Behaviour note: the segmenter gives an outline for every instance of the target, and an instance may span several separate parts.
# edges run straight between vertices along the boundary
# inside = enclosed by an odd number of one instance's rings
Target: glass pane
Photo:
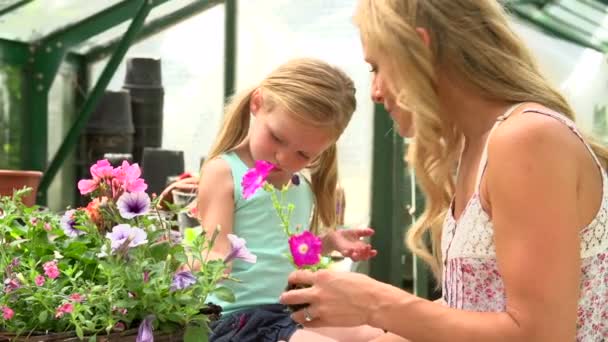
[[[346,197],[345,224],[348,226],[369,224],[370,207],[373,107],[369,93],[371,79],[368,67],[364,61],[358,32],[352,21],[356,0],[310,0],[306,1],[290,0],[275,1],[257,0],[239,1],[238,36],[237,88],[241,89],[256,84],[277,66],[291,58],[306,56],[320,58],[340,67],[353,78],[357,91],[357,111],[338,143],[339,153],[340,182],[344,188]]]
[[[81,1],[83,0],[34,0],[3,15],[0,20],[0,38],[25,42],[30,42],[35,41],[71,24],[84,19],[125,0]]]
[[[164,89],[164,106],[162,148],[185,151],[185,170],[198,173],[200,160],[208,151],[218,131],[223,111],[223,76],[224,60],[223,56],[224,42],[224,5],[219,5],[201,13],[131,47],[125,60],[131,57],[143,57],[160,58],[162,62],[162,81]],[[120,90],[123,86],[126,67],[123,60],[107,89]],[[92,87],[105,66],[107,59],[92,64],[90,88]]]
[[[21,169],[21,139],[23,110],[22,103],[22,75],[21,70],[4,64],[0,66],[0,169]]]
[[[93,48],[97,46],[104,45],[121,37],[126,31],[131,22],[128,21],[102,33],[73,48],[72,51],[81,54],[85,55]],[[156,19],[161,18],[187,6],[201,2],[198,0],[171,0],[153,8],[146,19],[146,24],[147,24]]]
[[[53,158],[71,126],[74,122],[76,114],[75,101],[76,92],[75,94],[77,76],[76,69],[67,63],[63,63],[60,67],[49,92],[48,112],[48,164]],[[73,200],[76,192],[76,180],[75,176],[74,151],[66,159],[50,185],[47,195],[47,202],[49,207],[53,210],[57,211],[64,210],[69,205],[75,204]]]

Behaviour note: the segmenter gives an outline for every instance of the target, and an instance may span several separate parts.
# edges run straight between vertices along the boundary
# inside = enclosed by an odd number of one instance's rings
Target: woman
[[[367,324],[390,331],[380,340],[445,341],[604,341],[608,338],[608,194],[605,168],[607,151],[581,136],[572,122],[574,112],[563,97],[543,78],[521,40],[510,30],[505,13],[497,0],[361,0],[355,18],[360,30],[366,57],[374,72],[373,97],[384,104],[403,136],[416,136],[408,159],[415,169],[419,183],[426,197],[425,212],[408,233],[407,242],[410,249],[429,263],[442,286],[442,302],[430,302],[360,274],[323,272],[294,272],[289,282],[313,286],[283,294],[281,300],[285,304],[310,303],[309,308],[294,313],[293,318],[306,326],[346,326]],[[433,249],[427,249],[423,239],[429,232]]]

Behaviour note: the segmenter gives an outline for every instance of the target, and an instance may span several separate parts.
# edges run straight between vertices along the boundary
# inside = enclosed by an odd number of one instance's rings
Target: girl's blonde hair
[[[454,193],[454,169],[463,141],[463,136],[450,121],[449,117],[440,115],[436,83],[438,70],[449,70],[453,76],[472,86],[488,99],[515,102],[536,102],[574,119],[573,110],[564,98],[541,74],[532,56],[522,41],[509,27],[507,16],[499,2],[495,0],[361,0],[356,13],[355,19],[367,48],[383,55],[391,76],[389,85],[396,95],[398,106],[414,112],[415,140],[409,148],[407,159],[413,166],[419,184],[425,195],[425,208],[419,220],[409,229],[406,239],[408,247],[430,265],[437,279],[441,279],[442,259],[440,247],[442,223]],[[608,151],[592,141],[592,148],[604,163],[608,157]],[[416,29],[423,28],[429,33],[430,47],[426,46]],[[428,248],[425,237],[430,230],[432,248]]]
[[[277,105],[284,110],[295,119],[305,124],[325,129],[337,140],[348,124],[356,108],[355,89],[353,82],[343,71],[320,60],[308,58],[290,60],[272,72],[256,87],[236,95],[225,108],[224,121],[218,138],[212,148],[207,160],[211,160],[218,156],[235,148],[247,137],[250,123],[250,102],[253,91],[260,88],[263,97],[263,106],[270,111]],[[335,142],[309,165],[312,190],[314,195],[315,205],[310,228],[318,233],[320,227],[334,229],[336,224],[335,191],[338,177],[337,154]]]

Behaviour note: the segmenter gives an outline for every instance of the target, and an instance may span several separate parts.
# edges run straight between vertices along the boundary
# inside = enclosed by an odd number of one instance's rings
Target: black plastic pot
[[[169,150],[158,148],[145,147],[143,150],[143,156],[141,165],[142,169],[142,176],[148,185],[148,189],[147,192],[151,194],[153,193],[160,194],[164,188],[168,185],[168,181],[169,177],[179,175],[184,172],[184,155],[183,151]]]
[[[127,60],[127,69],[123,88],[131,94],[131,104],[133,115],[133,123],[135,128],[133,157],[135,162],[141,162],[144,155],[142,155],[144,147],[161,147],[162,143],[164,92],[162,85],[161,59],[145,58],[131,58]]]

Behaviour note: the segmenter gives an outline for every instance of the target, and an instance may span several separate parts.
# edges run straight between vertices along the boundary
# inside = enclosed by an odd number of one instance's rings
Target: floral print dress
[[[443,256],[444,270],[442,287],[443,299],[450,307],[469,311],[488,312],[500,312],[506,309],[506,295],[501,275],[497,265],[492,221],[482,207],[479,195],[479,184],[487,163],[487,145],[482,155],[478,173],[475,192],[467,204],[458,221],[454,219],[451,206],[443,225],[441,246]],[[608,178],[602,169],[603,192],[601,205],[597,214],[591,223],[580,231],[580,249],[582,278],[578,306],[577,335],[576,341],[587,342],[595,342],[608,341]],[[578,136],[582,139],[573,122],[560,114],[552,112],[542,112],[526,109],[523,113],[532,112],[551,116],[564,123]],[[513,107],[499,118],[493,129],[506,119],[515,108]],[[597,158],[585,142],[599,166]]]

